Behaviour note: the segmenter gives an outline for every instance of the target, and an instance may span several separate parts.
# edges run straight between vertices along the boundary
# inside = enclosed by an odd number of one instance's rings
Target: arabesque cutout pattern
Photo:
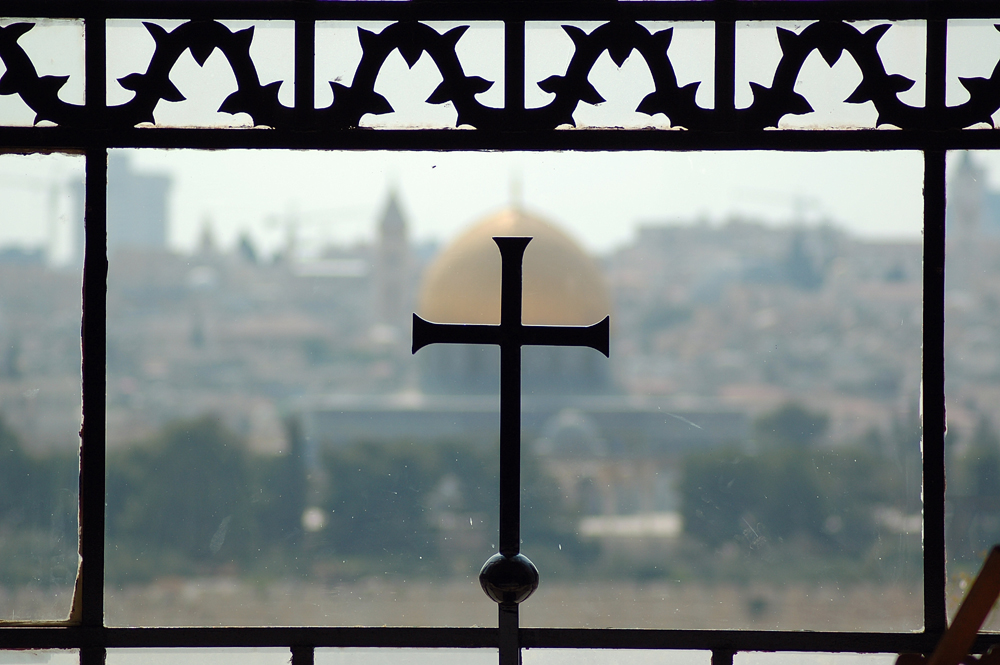
[[[378,33],[357,29],[363,54],[350,86],[330,81],[335,96],[331,105],[303,115],[278,102],[279,81],[261,84],[250,53],[253,27],[234,32],[217,21],[190,21],[169,32],[155,23],[143,23],[155,42],[155,50],[145,73],[133,73],[118,80],[123,87],[136,93],[128,103],[107,107],[107,126],[121,128],[155,122],[155,108],[160,101],[181,102],[185,97],[169,77],[172,69],[186,49],[201,66],[217,48],[228,59],[239,88],[225,99],[218,111],[249,114],[257,126],[291,129],[306,124],[311,127],[342,130],[357,127],[365,114],[380,115],[394,111],[389,101],[375,90],[375,82],[389,55],[397,49],[411,69],[423,53],[427,53],[440,71],[443,80],[426,101],[432,104],[452,103],[457,111],[457,124],[484,130],[499,130],[513,126],[513,113],[521,115],[516,125],[529,130],[545,130],[575,124],[573,115],[580,102],[595,104],[605,101],[587,77],[605,51],[619,67],[635,51],[648,65],[656,89],[644,97],[635,111],[649,115],[664,114],[673,126],[694,130],[759,130],[778,126],[781,117],[812,112],[809,101],[793,89],[806,59],[815,49],[831,67],[847,52],[862,70],[862,82],[844,102],[858,104],[872,101],[878,113],[877,124],[909,129],[960,129],[987,122],[1000,107],[1000,62],[989,78],[960,78],[971,99],[958,106],[936,109],[911,106],[899,100],[898,94],[911,88],[915,81],[886,71],[876,46],[892,24],[877,25],[864,32],[843,21],[818,21],[798,33],[776,28],[782,54],[770,87],[751,82],[754,98],[749,108],[724,111],[700,107],[694,99],[700,82],[679,86],[669,54],[673,28],[652,33],[635,21],[611,21],[588,33],[572,25],[563,26],[576,48],[565,75],[554,75],[536,84],[556,97],[544,107],[518,111],[484,106],[475,96],[491,88],[494,82],[465,74],[455,48],[469,27],[458,27],[441,34],[425,24],[413,21],[394,23]],[[83,124],[83,106],[63,102],[57,95],[67,76],[40,76],[18,40],[35,25],[22,22],[0,28],[0,57],[7,70],[0,80],[0,95],[18,94],[35,113],[35,122],[48,121],[67,127]]]

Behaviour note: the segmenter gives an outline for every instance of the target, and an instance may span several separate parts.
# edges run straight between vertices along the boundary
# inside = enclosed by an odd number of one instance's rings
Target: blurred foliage
[[[765,446],[792,448],[808,448],[812,446],[825,435],[829,424],[829,418],[826,414],[812,411],[797,402],[788,402],[774,411],[759,416],[753,423],[753,429],[757,442]]]
[[[289,454],[256,455],[218,418],[208,416],[166,425],[155,437],[108,453],[107,576],[111,584],[128,585],[170,576],[237,575],[262,580],[305,575],[329,584],[385,575],[432,577],[475,576],[484,560],[496,550],[498,489],[496,447],[460,443],[368,442],[308,451],[294,420],[288,423]],[[920,559],[897,543],[912,541],[919,551],[919,535],[905,535],[892,524],[919,512],[919,450],[912,423],[900,421],[889,433],[868,432],[854,447],[833,450],[815,444],[826,429],[826,417],[797,405],[787,405],[757,420],[755,445],[695,452],[684,457],[679,490],[685,534],[669,547],[669,555],[626,564],[595,540],[584,539],[577,532],[587,506],[571,504],[540,461],[527,453],[522,464],[522,537],[527,555],[550,577],[671,577],[774,574],[844,577],[869,575],[868,562],[890,569],[894,560]],[[77,456],[34,458],[24,453],[14,434],[0,422],[0,584],[72,582],[75,566]],[[981,463],[991,449],[996,473],[1000,473],[1000,444],[986,425],[967,448],[969,486],[993,493],[1000,484]]]
[[[71,454],[59,454],[38,458],[29,455],[23,450],[19,437],[0,419],[0,585],[26,584],[51,585],[72,585],[77,570],[77,514],[78,458]]]
[[[107,531],[110,549],[115,552],[111,575],[150,572],[169,573],[190,572],[201,562],[238,561],[244,558],[255,541],[257,527],[252,502],[254,494],[248,457],[242,441],[213,417],[172,423],[153,439],[108,456]],[[152,570],[143,571],[143,563],[154,566]]]
[[[869,432],[856,445],[835,449],[814,447],[811,443],[825,432],[827,418],[791,403],[761,417],[754,423],[759,437],[753,450],[738,447],[694,453],[685,458],[681,486],[682,513],[687,534],[715,551],[743,552],[745,557],[775,564],[778,551],[793,552],[795,568],[823,569],[843,560],[856,562],[854,577],[866,563],[886,565],[888,545],[902,561],[919,551],[919,524],[912,524],[920,510],[919,501],[913,501],[914,485],[919,489],[919,477],[912,467],[919,469],[919,449],[903,423],[893,428],[892,437],[899,435],[905,441],[889,442]],[[782,575],[792,571],[782,564]]]
[[[324,533],[324,542],[337,556],[376,558],[397,570],[415,570],[433,574],[439,548],[437,527],[450,531],[477,530],[486,538],[495,531],[494,518],[497,502],[496,483],[482,449],[451,444],[427,445],[399,442],[391,444],[364,443],[324,451],[323,465],[329,479],[329,487],[324,504],[331,522]]]
[[[970,436],[962,437],[950,430],[946,438],[947,460],[949,474],[946,499],[948,548],[950,557],[957,562],[977,567],[991,547],[1000,542],[1000,439],[989,417],[982,414]]]
[[[108,459],[108,579],[117,584],[141,582],[161,576],[236,573],[260,577],[315,574],[327,580],[350,580],[372,575],[402,574],[428,576],[478,573],[479,566],[496,550],[498,489],[496,448],[457,443],[365,442],[319,451],[316,469],[303,463],[303,445],[294,422],[289,423],[292,453],[282,456],[250,455],[241,439],[215,417],[172,423],[154,438],[111,454]],[[522,535],[565,560],[589,549],[575,535],[576,519],[559,511],[561,498],[553,483],[532,465],[525,465]],[[302,528],[305,510],[318,510],[323,524],[310,533]]]

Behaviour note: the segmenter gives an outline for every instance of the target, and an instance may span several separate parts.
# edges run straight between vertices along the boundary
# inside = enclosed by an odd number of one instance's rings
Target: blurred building
[[[107,237],[109,256],[113,256],[118,249],[133,249],[163,251],[167,249],[168,198],[172,180],[169,176],[155,173],[145,173],[135,170],[128,154],[121,151],[110,151],[108,163]],[[85,187],[83,181],[72,184],[75,218],[84,220]],[[82,265],[85,238],[82,227],[76,227],[78,231],[73,240],[73,265]]]
[[[666,398],[624,394],[614,381],[608,360],[591,348],[525,347],[522,351],[522,447],[531,463],[542,465],[559,486],[565,499],[588,515],[619,517],[626,515],[671,513],[672,517],[641,520],[631,527],[637,536],[668,537],[679,534],[676,481],[681,457],[692,449],[738,443],[747,436],[747,419],[741,411],[681,408]],[[532,236],[524,256],[522,321],[527,324],[558,325],[590,325],[612,314],[611,290],[601,264],[583,250],[574,239],[551,222],[519,208],[508,208],[474,223],[439,254],[422,275],[416,310],[426,320],[447,323],[499,324],[500,311],[501,258],[493,236]],[[499,349],[476,345],[431,345],[416,354],[417,383],[388,394],[350,394],[343,389],[325,396],[304,397],[301,406],[305,439],[314,451],[325,446],[345,446],[359,441],[468,442],[493,446],[499,437]],[[621,525],[613,521],[588,521],[589,537],[618,537]],[[375,276],[376,284],[388,280],[388,276]]]
[[[584,326],[596,323],[612,313],[610,291],[602,269],[570,236],[550,222],[517,208],[508,208],[477,222],[452,242],[428,267],[421,284],[417,313],[427,320],[446,323],[500,324],[501,258],[493,236],[532,236],[523,258],[523,284],[522,323],[531,324]],[[525,347],[522,351],[522,389],[525,395],[614,394],[608,361],[592,349],[555,347]],[[417,355],[422,391],[431,394],[496,394],[499,382],[498,348],[474,345],[432,345]]]

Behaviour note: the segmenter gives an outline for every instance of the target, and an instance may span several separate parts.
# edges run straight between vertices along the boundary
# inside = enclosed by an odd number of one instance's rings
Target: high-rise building
[[[112,255],[119,249],[164,250],[167,246],[167,200],[172,181],[168,175],[136,172],[128,154],[116,151],[109,153],[108,173],[107,228],[108,254]],[[84,219],[84,182],[77,182],[72,185],[73,196],[77,219]],[[83,229],[79,228],[73,240],[74,261],[82,262],[85,239]]]

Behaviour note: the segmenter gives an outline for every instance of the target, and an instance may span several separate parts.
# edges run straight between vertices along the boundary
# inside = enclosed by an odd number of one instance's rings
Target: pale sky
[[[267,252],[283,243],[285,219],[297,215],[303,242],[353,242],[370,238],[389,187],[396,187],[416,240],[446,240],[463,227],[511,201],[512,183],[520,183],[524,205],[552,218],[594,251],[605,251],[630,240],[637,224],[655,222],[691,223],[703,219],[715,224],[738,214],[774,223],[831,221],[853,233],[874,238],[920,238],[922,165],[919,153],[427,153],[243,151],[176,151],[134,151],[134,162],[138,170],[171,174],[174,180],[169,206],[170,244],[181,251],[192,247],[207,219],[224,247],[245,231]],[[53,246],[57,256],[67,252],[70,222],[65,183],[83,173],[80,158],[4,156],[0,158],[0,245]],[[179,103],[161,102],[156,111],[158,123],[180,125],[242,125],[249,119],[214,112],[236,85],[223,56],[215,52],[202,69],[185,53],[171,77],[189,100]],[[876,115],[873,106],[840,104],[861,78],[857,67],[846,54],[831,70],[815,52],[807,61],[797,86],[818,111],[808,116],[786,118],[782,126],[871,126]],[[362,120],[371,126],[454,125],[454,109],[421,103],[441,79],[426,54],[410,72],[397,52],[390,57],[376,85],[398,112]],[[619,71],[605,53],[590,79],[609,101],[599,106],[581,105],[576,117],[580,125],[665,126],[662,114],[651,118],[630,111],[652,87],[644,62],[634,54]],[[957,76],[988,76],[1000,53],[1000,33],[983,22],[958,22],[949,42],[949,104],[964,101]],[[61,95],[70,102],[82,100],[82,82],[77,66],[82,39],[78,24],[36,26],[21,42],[37,61],[39,72],[72,74]],[[330,103],[329,80],[348,81],[360,53],[355,28],[322,23],[317,38],[317,104]],[[707,81],[699,90],[698,103],[711,105],[712,31],[701,24],[677,25],[670,51],[680,83]],[[767,83],[781,54],[770,26],[738,29],[737,105],[749,104],[749,80]],[[109,102],[122,103],[131,94],[119,87],[114,79],[144,69],[153,45],[145,30],[133,22],[120,22],[109,33]],[[291,104],[291,25],[256,30],[253,50],[262,82],[285,80],[279,98]],[[563,71],[573,50],[560,27],[533,26],[527,37],[527,77],[530,83]],[[916,22],[894,26],[879,44],[888,71],[919,80],[923,73],[923,27]],[[502,31],[488,25],[472,27],[458,44],[466,72],[499,81],[502,75]],[[33,114],[15,97],[0,96],[0,123],[30,124]],[[981,153],[993,185],[1000,189],[1000,155]],[[529,105],[545,104],[547,96],[531,83],[526,93]],[[504,96],[499,82],[480,99],[496,106]],[[920,82],[902,96],[909,103],[922,104],[923,90]],[[58,194],[55,207],[48,205],[51,192]],[[434,23],[439,32],[453,26]],[[669,26],[648,24],[652,31]],[[377,32],[383,24],[366,24]]]

